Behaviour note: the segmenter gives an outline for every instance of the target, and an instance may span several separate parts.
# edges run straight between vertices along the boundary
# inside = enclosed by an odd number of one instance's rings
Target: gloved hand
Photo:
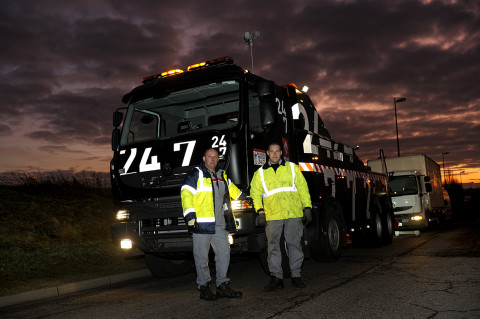
[[[263,213],[259,213],[257,219],[257,224],[258,226],[265,227],[266,225],[266,218],[265,213],[261,212]]]
[[[307,224],[308,224],[312,221],[312,217],[311,208],[304,208],[303,213],[303,221]]]
[[[199,228],[198,224],[195,218],[188,221],[188,233],[190,234],[198,232]]]

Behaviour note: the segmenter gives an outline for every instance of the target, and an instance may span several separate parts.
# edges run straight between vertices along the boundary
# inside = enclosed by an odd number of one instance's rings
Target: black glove
[[[197,219],[193,219],[188,222],[188,234],[197,233],[199,229],[199,226],[196,220]]]
[[[267,226],[266,225],[266,218],[265,213],[259,213],[257,219],[257,225],[263,227]]]
[[[303,213],[303,221],[307,224],[308,224],[312,221],[312,217],[311,208],[304,208]]]

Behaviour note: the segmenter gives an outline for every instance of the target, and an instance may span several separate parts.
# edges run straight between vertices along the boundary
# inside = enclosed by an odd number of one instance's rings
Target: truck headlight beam
[[[129,219],[130,215],[130,213],[126,210],[119,210],[116,215],[116,219],[120,221],[121,221]]]
[[[129,249],[133,248],[133,242],[129,239],[123,239],[122,241],[121,239],[120,245],[122,249]]]

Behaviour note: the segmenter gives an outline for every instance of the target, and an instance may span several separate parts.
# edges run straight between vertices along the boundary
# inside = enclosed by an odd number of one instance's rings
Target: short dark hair
[[[210,150],[214,150],[217,154],[219,157],[219,151],[217,149],[213,148],[209,148],[205,150],[203,156],[205,157],[207,152]]]
[[[279,146],[280,150],[282,150],[282,145],[280,143],[276,142],[270,142],[267,148],[268,151],[270,148],[270,146],[275,145]]]

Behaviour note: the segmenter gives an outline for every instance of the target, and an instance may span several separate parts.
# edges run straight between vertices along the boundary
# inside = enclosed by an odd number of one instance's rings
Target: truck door
[[[267,106],[262,103],[262,98],[259,94],[258,85],[251,85],[248,92],[249,96],[248,119],[250,143],[249,149],[252,156],[249,156],[249,163],[253,168],[250,172],[250,176],[253,176],[253,172],[261,165],[265,163],[267,159],[266,150],[269,144],[274,142],[281,144],[284,158],[290,161],[293,153],[290,137],[292,131],[291,110],[289,104],[288,97],[284,88],[274,85],[274,94],[270,97],[272,100],[271,106],[272,108],[271,112],[274,117],[274,121],[266,126],[262,123],[261,108]]]

